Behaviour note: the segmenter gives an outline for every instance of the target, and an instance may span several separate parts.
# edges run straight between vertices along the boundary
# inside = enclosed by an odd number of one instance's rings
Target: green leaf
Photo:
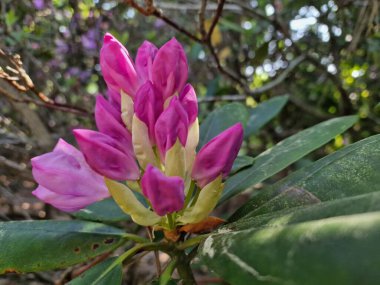
[[[259,104],[259,105],[250,111],[250,116],[244,133],[245,137],[247,137],[253,134],[257,134],[259,130],[279,113],[288,101],[289,96],[285,95],[286,96],[279,96],[271,99]]]
[[[10,10],[10,11],[6,13],[5,18],[5,22],[8,28],[10,28],[17,22],[18,18],[14,10]]]
[[[376,191],[380,191],[380,177],[379,173],[380,165],[380,135],[376,135],[360,141],[359,141],[321,159],[311,165],[297,171],[273,185],[255,194],[249,202],[244,205],[233,214],[229,220],[232,221],[252,212],[262,213],[260,208],[265,207],[278,195],[289,189],[294,188],[303,189],[313,194],[321,201],[325,201],[348,197]]]
[[[208,237],[200,247],[199,254],[201,261],[230,284],[287,284],[298,285],[343,284],[347,285],[366,284],[378,284],[380,277],[379,265],[380,253],[378,244],[380,239],[380,212],[330,218],[281,227],[274,227],[262,229],[253,229],[236,232],[219,234]]]
[[[240,230],[257,228],[262,227],[270,227],[281,226],[315,220],[339,216],[363,213],[369,212],[380,211],[380,192],[376,192],[365,194],[316,204],[292,208],[285,208],[284,210],[258,215],[254,211],[238,220],[223,227],[224,230]]]
[[[289,208],[300,206],[315,204],[322,202],[318,198],[309,192],[303,189],[293,187],[287,189],[260,207],[251,212],[250,211],[250,215],[259,215],[273,212]]]
[[[86,271],[79,276],[66,284],[69,285],[89,285],[87,284],[96,285],[111,285],[109,284],[115,285],[122,284],[122,276],[123,276],[121,263],[116,266],[107,274],[101,279],[95,283],[94,282],[108,266],[109,266],[118,258],[114,257],[115,258],[110,258],[100,263]]]
[[[234,31],[240,33],[244,33],[245,31],[241,26],[235,23],[224,18],[221,18],[219,22],[223,30],[229,30]]]
[[[353,125],[357,120],[357,116],[347,116],[329,120],[302,131],[282,141],[273,147],[267,150],[254,159],[254,165],[234,175],[226,181],[225,188],[220,203],[224,202],[233,196],[243,191],[250,186],[260,182],[272,176],[309,153],[323,145],[332,139],[337,135],[343,132]]]
[[[205,119],[200,128],[200,141],[198,146],[198,150],[205,144],[223,131],[235,124],[240,122],[244,125],[247,120],[249,115],[247,108],[243,104],[239,103],[233,103],[222,106],[224,107],[215,110]]]
[[[130,221],[130,216],[124,213],[112,198],[108,198],[101,201],[95,203],[91,205],[86,208],[74,213],[73,212],[73,216],[79,219],[93,221],[98,222],[113,223],[123,221]]]
[[[109,251],[113,250],[121,245],[124,232],[120,229],[102,224],[82,221],[28,221],[6,222],[0,223],[0,274],[6,272],[35,272],[63,268],[86,261],[89,259]]]
[[[268,58],[269,45],[270,41],[266,41],[268,42],[265,42],[261,45],[255,50],[255,56],[252,61],[252,63],[256,66],[263,64],[263,61],[267,58]]]
[[[254,160],[252,157],[246,156],[238,156],[235,160],[232,167],[231,172],[232,173],[234,173],[245,167],[252,165],[252,164]]]

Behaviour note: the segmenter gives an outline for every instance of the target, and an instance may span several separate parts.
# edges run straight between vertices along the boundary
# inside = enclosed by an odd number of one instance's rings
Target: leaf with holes
[[[6,272],[35,272],[63,268],[86,261],[91,258],[112,250],[120,246],[123,242],[123,238],[124,232],[120,229],[102,224],[82,221],[56,221],[26,221],[4,222],[0,223],[0,274]]]

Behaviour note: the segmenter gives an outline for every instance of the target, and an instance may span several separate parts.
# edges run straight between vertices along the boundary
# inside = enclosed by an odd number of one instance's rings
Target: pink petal
[[[194,122],[196,119],[198,115],[198,104],[196,94],[194,88],[190,85],[192,84],[186,84],[186,85],[179,96],[180,101],[182,105],[186,111],[188,115],[189,121],[190,124]]]
[[[202,187],[212,181],[220,175],[224,178],[230,173],[233,163],[240,149],[243,139],[243,128],[241,123],[237,123],[214,138],[204,145],[197,155],[194,164],[192,172],[192,178],[196,180],[199,186]]]
[[[121,143],[109,136],[95,131],[82,129],[75,129],[73,132],[78,143],[89,165],[100,174],[115,180],[136,180],[140,177],[139,168],[132,154]]]
[[[39,187],[31,193],[39,199],[48,204],[50,204],[56,208],[66,212],[74,212],[84,208],[94,203],[110,196],[107,189],[104,184],[97,188],[99,189],[89,189],[88,194],[90,195],[82,196],[68,195],[56,193],[42,186],[37,186]]]
[[[126,151],[133,153],[132,138],[130,132],[126,128],[122,122],[121,117],[121,113],[116,110],[102,96],[97,96],[96,100],[95,113],[96,124],[99,131],[109,136],[118,141],[125,147]]]
[[[163,95],[164,99],[166,99],[173,95],[176,92],[181,92],[187,80],[188,76],[188,67],[186,55],[180,43],[174,38],[173,38],[161,47],[157,53],[153,63],[152,72],[152,79],[154,84]]]
[[[142,84],[143,83],[148,80],[152,80],[152,69],[153,61],[155,57],[158,50],[156,46],[150,42],[148,41],[144,41],[144,43],[139,47],[136,58],[136,68],[139,75],[142,80]]]
[[[134,105],[134,110],[136,115],[141,121],[145,123],[148,128],[149,136],[150,140],[153,146],[155,143],[155,131],[154,127],[158,117],[163,111],[163,100],[162,98],[153,85],[150,81],[148,81],[140,87],[136,94]]]
[[[100,53],[100,63],[103,76],[108,86],[118,92],[122,90],[128,94],[129,96],[133,97],[139,85],[139,81],[137,73],[133,62],[129,55],[127,49],[108,32],[104,37],[104,41]]]
[[[143,194],[148,198],[151,203],[154,210],[158,215],[163,216],[167,214],[179,211],[183,208],[184,204],[185,195],[184,194],[184,182],[182,178],[174,176],[170,177],[167,177],[156,168],[149,164],[146,169],[141,181]]]
[[[180,142],[185,147],[187,139],[189,125],[189,121],[186,112],[179,101],[178,97],[174,96],[168,107],[159,117],[155,125],[155,129],[156,143],[162,157],[164,157],[166,153],[175,143],[178,138]]]

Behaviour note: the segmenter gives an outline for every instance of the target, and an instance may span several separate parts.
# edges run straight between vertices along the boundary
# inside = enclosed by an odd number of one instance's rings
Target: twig
[[[159,257],[159,253],[156,249],[154,252],[156,266],[157,274],[158,278],[160,276],[162,271],[161,264]],[[152,240],[153,242],[153,236],[151,231],[151,227],[148,227],[146,228],[148,236],[151,242]]]
[[[25,98],[18,98],[9,94],[16,92],[11,92],[3,83],[0,90],[1,95],[2,94],[13,101],[17,102],[28,103],[33,103],[37,105],[60,110],[73,113],[78,115],[87,116],[91,115],[90,112],[82,108],[65,104],[58,103],[53,100],[49,98],[42,92],[38,90],[32,80],[23,67],[23,65],[20,56],[16,55],[11,55],[7,54],[0,48],[0,57],[1,59],[0,63],[3,67],[0,66],[0,80],[3,80],[9,84],[13,88],[22,93],[26,94],[28,91],[35,95],[39,100],[39,101],[27,97]]]
[[[193,40],[203,45],[205,45],[210,52],[216,64],[217,69],[223,74],[239,85],[245,90],[248,91],[249,89],[247,85],[236,75],[230,71],[223,67],[221,63],[217,53],[211,43],[211,36],[221,16],[223,9],[225,1],[223,0],[218,0],[218,4],[214,18],[207,35],[205,40],[198,37],[184,28],[180,26],[175,22],[170,19],[164,15],[162,11],[153,6],[146,8],[139,5],[133,0],[124,0],[127,4],[134,8],[142,14],[146,16],[150,16],[152,15],[159,18],[178,31],[184,34]]]
[[[205,11],[207,4],[207,0],[202,0],[201,3],[201,5],[199,11],[199,28],[202,38],[202,40],[205,40],[207,37],[207,33],[205,27]]]
[[[203,41],[195,35],[190,32],[173,21],[164,15],[162,11],[154,6],[153,1],[149,1],[148,3],[149,5],[145,8],[136,3],[134,0],[125,0],[125,4],[126,3],[137,10],[139,12],[145,16],[150,16],[152,15],[158,18],[159,18],[180,32],[184,34],[193,40],[200,43]]]
[[[207,36],[207,40],[210,41],[211,41],[211,37],[214,30],[222,14],[225,1],[226,0],[218,0],[218,5],[216,10],[215,15],[209,29]]]

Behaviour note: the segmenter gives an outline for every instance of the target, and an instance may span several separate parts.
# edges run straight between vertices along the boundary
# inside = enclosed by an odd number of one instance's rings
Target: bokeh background
[[[289,99],[280,114],[258,133],[249,137],[244,146],[243,153],[253,156],[289,136],[326,119],[343,115],[358,114],[361,120],[351,130],[340,136],[323,148],[311,154],[286,170],[285,173],[307,164],[350,143],[380,132],[380,4],[378,0],[316,0],[312,1],[294,0],[165,1],[41,0],[0,0],[0,220],[39,219],[51,218],[64,219],[69,217],[36,200],[30,193],[36,186],[31,175],[30,158],[50,150],[59,137],[73,143],[72,129],[80,127],[94,128],[93,109],[96,95],[105,93],[106,88],[99,65],[99,51],[104,33],[110,32],[122,42],[133,56],[144,39],[160,46],[172,37],[176,37],[185,47],[190,67],[189,80],[196,89],[199,99],[201,120],[214,109],[228,102],[240,102],[252,108],[259,104],[277,96],[287,95]],[[0,284],[51,284],[60,280],[58,275],[34,275],[0,277]],[[235,208],[233,203],[222,211]]]

